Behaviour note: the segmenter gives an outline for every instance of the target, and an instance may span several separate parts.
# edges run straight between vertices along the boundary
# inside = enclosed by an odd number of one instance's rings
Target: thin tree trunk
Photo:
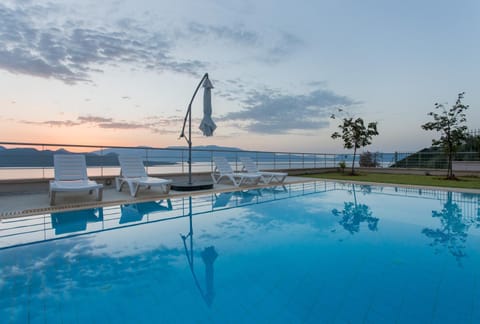
[[[453,159],[453,149],[451,143],[449,143],[448,146],[449,151],[448,152],[448,162],[447,179],[453,179],[452,161]]]
[[[354,171],[355,159],[357,147],[355,145],[354,147],[354,151],[352,165],[352,169],[351,174],[354,175]]]
[[[447,178],[449,179],[453,179],[452,161],[452,154],[450,151],[449,155],[448,164],[448,170],[447,175],[448,173]]]

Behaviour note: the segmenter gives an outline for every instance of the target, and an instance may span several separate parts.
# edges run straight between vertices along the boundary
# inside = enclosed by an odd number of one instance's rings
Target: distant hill
[[[55,151],[49,150],[39,150],[32,148],[20,148],[6,149],[4,148],[0,150],[0,167],[53,167],[53,154],[69,154],[70,152],[64,149],[60,149]],[[88,165],[103,166],[118,165],[117,156],[113,154],[100,155],[92,153],[85,153],[87,162]]]
[[[140,147],[131,149],[115,148],[82,153],[86,155],[87,165],[92,166],[118,166],[118,155],[123,154],[136,155],[147,161],[149,165],[172,164],[187,160],[188,155],[187,147],[183,146],[172,146],[162,150],[145,147]],[[61,149],[55,151],[49,150],[39,150],[32,148],[15,148],[9,149],[0,146],[0,167],[53,167],[53,154],[67,154],[72,153],[67,150]],[[228,158],[234,158],[237,152],[243,152],[240,148],[213,146],[198,146],[193,148],[192,153],[192,159],[197,162],[211,160],[211,150],[218,150],[224,152],[222,154]]]
[[[442,148],[433,147],[423,149],[404,158],[396,160],[399,162],[394,163],[391,167],[410,168],[431,168],[446,169],[448,163],[446,155],[444,153]],[[466,161],[478,161],[480,158],[480,135],[474,135],[468,137],[465,143],[459,147],[458,152],[454,158],[455,160]]]

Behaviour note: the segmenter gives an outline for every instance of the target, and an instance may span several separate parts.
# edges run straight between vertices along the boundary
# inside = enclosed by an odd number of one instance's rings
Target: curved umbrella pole
[[[191,186],[192,182],[192,138],[191,134],[192,130],[192,119],[191,114],[192,104],[197,93],[200,87],[204,82],[204,81],[208,79],[208,73],[205,73],[197,86],[195,90],[188,106],[187,112],[185,116],[183,125],[181,133],[179,138],[185,138],[188,144],[189,149],[188,160],[188,174],[189,172],[188,182]],[[185,135],[185,128],[188,119],[188,139]]]

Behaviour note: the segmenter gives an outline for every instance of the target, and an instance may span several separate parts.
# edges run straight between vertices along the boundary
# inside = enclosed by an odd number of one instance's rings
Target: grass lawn
[[[446,180],[444,176],[409,175],[395,174],[366,173],[364,172],[354,176],[348,175],[348,173],[343,174],[338,172],[328,173],[309,175],[307,176],[322,179],[328,179],[354,181],[360,181],[384,183],[418,185],[429,186],[448,187],[457,188],[480,189],[480,177],[459,177],[459,180]]]

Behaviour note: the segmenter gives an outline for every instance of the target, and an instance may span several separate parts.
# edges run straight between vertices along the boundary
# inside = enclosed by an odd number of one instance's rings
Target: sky
[[[187,145],[179,136],[188,104],[204,73],[208,73],[213,84],[212,95],[213,118],[218,126],[213,137],[204,137],[198,128],[203,114],[201,91],[196,97],[192,109],[193,145],[218,145],[252,150],[330,153],[343,152],[343,141],[331,139],[331,134],[338,129],[339,119],[332,120],[330,116],[342,109],[344,117],[360,117],[369,122],[378,122],[379,135],[366,150],[387,152],[411,152],[428,146],[438,134],[422,130],[420,125],[431,120],[429,113],[437,102],[449,107],[456,102],[458,93],[465,91],[463,103],[468,104],[467,127],[480,129],[480,41],[480,1],[410,0],[304,0],[294,1],[272,0],[175,0],[85,0],[81,1],[3,0],[0,5],[0,142],[22,142],[111,146],[143,146],[162,147]]]

